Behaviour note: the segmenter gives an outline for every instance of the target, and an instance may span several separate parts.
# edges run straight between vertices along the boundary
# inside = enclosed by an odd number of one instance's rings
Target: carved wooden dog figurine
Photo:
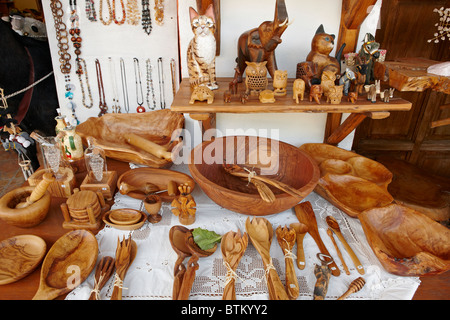
[[[237,63],[241,74],[239,78],[239,82],[242,82],[242,76],[246,67],[246,61],[251,62],[258,62],[267,61],[267,68],[271,77],[274,78],[274,72],[278,69],[277,66],[275,56],[275,50],[280,43],[282,42],[281,37],[288,26],[288,16],[284,0],[277,0],[276,4],[274,21],[265,21],[257,28],[252,29],[242,34],[238,40],[238,52]]]
[[[295,79],[293,85],[293,99],[296,100],[297,105],[299,102],[299,96],[302,101],[304,100],[305,85],[305,81],[302,79]]]
[[[331,103],[332,104],[340,104],[343,94],[343,85],[339,85],[341,86],[334,86],[330,88],[329,89],[327,97],[327,102]]]
[[[354,104],[357,100],[358,96],[358,92],[354,91],[356,92],[348,92],[348,101]]]
[[[322,96],[323,92],[321,85],[312,85],[310,89],[309,100],[311,103],[314,98],[314,101],[318,104],[320,104],[320,100]]]

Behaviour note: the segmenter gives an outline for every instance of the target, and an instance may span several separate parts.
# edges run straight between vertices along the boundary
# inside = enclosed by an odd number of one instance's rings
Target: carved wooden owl
[[[287,71],[279,70],[275,70],[273,81],[273,86],[275,90],[274,91],[275,95],[281,96],[286,94],[286,90],[287,84],[288,75]]]
[[[266,67],[267,61],[261,62],[250,62],[246,61],[247,66],[245,70],[246,77],[245,81],[246,87],[246,93],[254,94],[259,95],[260,92],[267,89],[268,82],[267,75],[268,71]]]

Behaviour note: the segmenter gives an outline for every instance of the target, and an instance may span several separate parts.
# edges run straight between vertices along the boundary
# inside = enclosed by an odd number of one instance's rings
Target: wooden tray
[[[166,168],[171,166],[172,162],[157,157],[133,146],[127,143],[124,137],[123,133],[134,133],[159,145],[167,147],[171,150],[175,144],[171,144],[171,140],[173,132],[184,127],[184,116],[181,114],[174,113],[167,109],[148,112],[124,114],[114,113],[106,114],[101,117],[91,117],[84,122],[77,126],[76,131],[83,139],[85,145],[88,137],[92,137],[96,145],[104,149],[106,156],[121,161],[142,164],[156,168]]]
[[[189,176],[183,173],[171,170],[144,167],[142,168],[132,169],[122,174],[117,181],[117,186],[120,190],[121,181],[135,187],[143,187],[149,182],[155,185],[161,190],[166,190],[170,181],[175,181],[177,185],[179,185],[187,183],[193,191],[195,187],[195,181]],[[143,193],[135,191],[130,191],[127,195],[133,198],[143,200],[147,196]],[[169,196],[167,192],[158,193],[163,202],[172,202],[176,196]]]

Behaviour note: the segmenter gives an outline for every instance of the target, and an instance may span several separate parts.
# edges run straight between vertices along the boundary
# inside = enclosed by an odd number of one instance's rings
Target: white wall
[[[326,32],[338,35],[341,12],[341,1],[335,0],[318,0],[314,1],[298,0],[285,0],[288,14],[291,24],[286,30],[282,37],[283,41],[276,50],[278,69],[288,70],[289,77],[295,77],[297,63],[304,61],[310,50],[311,41],[319,25],[323,24]],[[267,129],[269,133],[271,129],[279,129],[279,139],[297,146],[309,142],[323,142],[324,132],[326,121],[326,114],[292,113],[294,114],[246,114],[217,114],[217,128],[221,133],[228,129],[241,129],[245,131],[252,129],[257,131]],[[221,53],[216,59],[216,70],[218,77],[229,77],[234,75],[235,59],[237,55],[237,40],[242,33],[258,26],[262,22],[268,20],[273,21],[275,6],[275,0],[222,0],[221,5]],[[196,0],[179,0],[179,17],[181,64],[182,77],[187,78],[186,55],[188,44],[193,35],[189,22],[189,6],[196,8]],[[368,32],[375,34],[381,0],[376,9],[371,12],[375,23],[364,23],[361,34]],[[346,149],[350,149],[353,141],[354,133],[351,133],[339,146]],[[187,126],[192,130],[197,129],[197,125],[187,118]],[[333,56],[337,48],[331,52]],[[345,113],[343,120],[349,115]]]

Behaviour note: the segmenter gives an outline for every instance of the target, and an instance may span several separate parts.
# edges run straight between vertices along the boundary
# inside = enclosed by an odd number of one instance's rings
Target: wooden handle
[[[125,138],[125,139],[128,143],[149,153],[162,159],[166,159],[167,160],[172,161],[172,156],[171,152],[168,152],[167,149],[151,141],[132,133],[124,134]]]
[[[172,300],[177,300],[180,292],[184,277],[186,270],[186,268],[181,262],[178,267],[178,269],[174,275],[174,281],[172,293]]]
[[[122,300],[122,287],[115,285],[113,289],[113,290],[110,301],[111,300]]]
[[[362,289],[362,288],[365,284],[365,280],[361,277],[359,277],[351,282],[347,291],[340,297],[336,300],[343,300],[353,293],[357,292]]]
[[[172,181],[169,181],[167,189],[169,191],[167,191],[169,196],[175,196],[177,194],[178,188],[177,183],[175,181],[171,180]]]
[[[365,275],[365,271],[361,263],[354,252],[349,245],[345,239],[340,232],[337,232],[335,233],[339,239],[350,256],[358,272],[363,275],[364,273]]]
[[[189,259],[185,274],[184,276],[178,296],[178,300],[188,300],[192,287],[193,283],[195,279],[196,270],[200,267],[199,266],[197,262],[199,258],[195,255],[194,255]]]
[[[54,181],[55,181],[55,177],[50,173],[45,173],[43,176],[43,180],[39,182],[39,183],[32,192],[30,196],[27,200],[33,203],[39,200],[44,195],[50,184]]]
[[[333,233],[331,229],[329,227],[327,230],[327,234],[328,234],[337,252],[338,256],[341,261],[343,265],[343,267],[347,275],[351,274],[345,262],[341,252],[338,246],[337,245],[336,241],[334,239]]]
[[[297,267],[301,270],[303,270],[304,269],[306,265],[305,261],[305,257],[303,245],[303,241],[304,235],[300,235],[302,236],[297,236]]]
[[[299,286],[298,281],[296,276],[293,262],[292,258],[287,258],[285,259],[286,269],[286,290],[288,295],[291,300],[296,300],[299,295]]]
[[[222,297],[222,300],[236,300],[235,287],[235,280],[233,277],[227,284],[224,289]]]

